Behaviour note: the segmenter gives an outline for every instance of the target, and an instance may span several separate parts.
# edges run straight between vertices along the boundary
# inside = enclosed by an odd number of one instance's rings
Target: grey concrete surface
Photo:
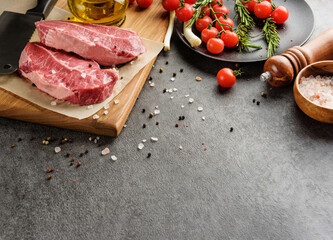
[[[299,110],[294,101],[291,87],[271,90],[266,100],[259,95],[261,91],[269,92],[269,86],[257,80],[263,63],[241,65],[244,74],[231,90],[223,90],[217,86],[215,75],[220,68],[234,65],[214,61],[201,57],[184,46],[174,34],[171,52],[160,54],[151,73],[156,87],[150,87],[147,81],[121,135],[115,139],[101,136],[97,145],[88,139],[94,135],[1,118],[0,119],[0,240],[23,239],[289,239],[306,240],[333,239],[333,126],[312,120]],[[317,0],[309,2],[316,16],[315,36],[325,29],[332,26],[332,1]],[[70,137],[74,142],[61,145],[62,151],[55,155],[54,149],[62,137]],[[115,163],[107,156],[101,156],[101,152],[107,146],[118,159]],[[149,120],[148,115],[158,104],[161,114]],[[49,145],[43,145],[42,140],[49,136],[58,139]],[[177,88],[178,92],[162,94],[163,88]],[[46,168],[60,169],[51,173],[52,178],[47,180]],[[68,152],[75,158],[74,166],[70,165],[70,158],[63,156]],[[138,150],[137,145],[144,139],[148,140],[142,150]],[[187,93],[194,99],[194,104],[188,104]],[[173,72],[177,72],[176,81],[170,81]],[[258,106],[251,102],[254,98],[262,103]],[[158,137],[158,142],[151,142],[149,137]],[[203,79],[200,83],[194,80],[198,75]],[[199,106],[204,107],[202,112],[196,111]],[[185,116],[185,120],[179,121],[178,116]],[[78,161],[83,164],[79,167],[75,166]],[[89,153],[79,155],[87,149]],[[165,71],[159,73],[161,66]],[[179,68],[185,68],[181,74]],[[144,123],[148,126],[142,129]],[[233,126],[233,132],[228,131]]]

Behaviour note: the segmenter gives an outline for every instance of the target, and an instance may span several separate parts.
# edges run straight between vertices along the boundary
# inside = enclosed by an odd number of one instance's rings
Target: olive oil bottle
[[[129,3],[129,0],[68,0],[68,6],[76,21],[108,25],[113,25],[120,26],[124,21],[126,16],[125,13]]]

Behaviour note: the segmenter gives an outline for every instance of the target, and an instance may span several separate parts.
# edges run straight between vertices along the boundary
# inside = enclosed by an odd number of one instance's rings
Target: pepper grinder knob
[[[294,77],[294,70],[293,66],[288,58],[283,55],[279,55],[281,56],[274,56],[267,60],[264,67],[264,72],[261,76],[261,80],[266,81],[270,84],[275,87],[284,87],[289,85],[292,81]]]

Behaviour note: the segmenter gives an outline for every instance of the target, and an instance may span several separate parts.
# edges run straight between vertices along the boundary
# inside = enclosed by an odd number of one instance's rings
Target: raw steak
[[[41,21],[36,23],[36,25],[41,42],[47,46],[63,50],[69,52],[73,52],[84,58],[94,60],[100,64],[106,66],[110,66],[128,62],[147,51],[140,38],[134,31],[127,29],[123,29],[116,27],[106,26],[84,23],[79,23],[67,21]]]
[[[68,101],[74,104],[87,105],[98,103],[103,101],[111,95],[114,86],[118,78],[118,72],[113,69],[100,69],[99,65],[94,61],[83,59],[74,54],[61,51],[44,46],[40,43],[28,43],[22,53],[19,62],[19,72],[26,78],[30,80],[41,90],[55,98]]]

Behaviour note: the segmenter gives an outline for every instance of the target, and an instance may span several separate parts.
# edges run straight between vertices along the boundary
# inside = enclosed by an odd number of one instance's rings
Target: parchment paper
[[[82,106],[71,104],[69,102],[57,100],[47,94],[42,92],[35,87],[33,87],[31,82],[21,77],[16,73],[5,75],[0,75],[0,87],[37,105],[52,111],[71,117],[79,119],[83,119],[91,116],[102,108],[119,94],[124,88],[142,68],[150,62],[161,50],[163,46],[163,43],[142,38],[143,42],[147,49],[146,53],[140,56],[131,64],[129,63],[119,68],[119,77],[124,79],[119,79],[114,87],[112,95],[102,103],[94,104],[92,108],[88,108],[87,106]],[[15,11],[23,13],[28,9],[34,6],[36,1],[25,1],[22,5],[22,1],[14,0],[6,0],[4,5],[1,4],[0,9],[0,14],[5,10]],[[63,20],[70,16],[70,13],[64,10],[55,7],[50,14],[47,20]],[[38,41],[38,35],[36,31],[30,41]],[[55,106],[51,105],[54,100],[57,104]],[[111,109],[113,104],[109,104]],[[9,1],[12,4],[8,4]]]

